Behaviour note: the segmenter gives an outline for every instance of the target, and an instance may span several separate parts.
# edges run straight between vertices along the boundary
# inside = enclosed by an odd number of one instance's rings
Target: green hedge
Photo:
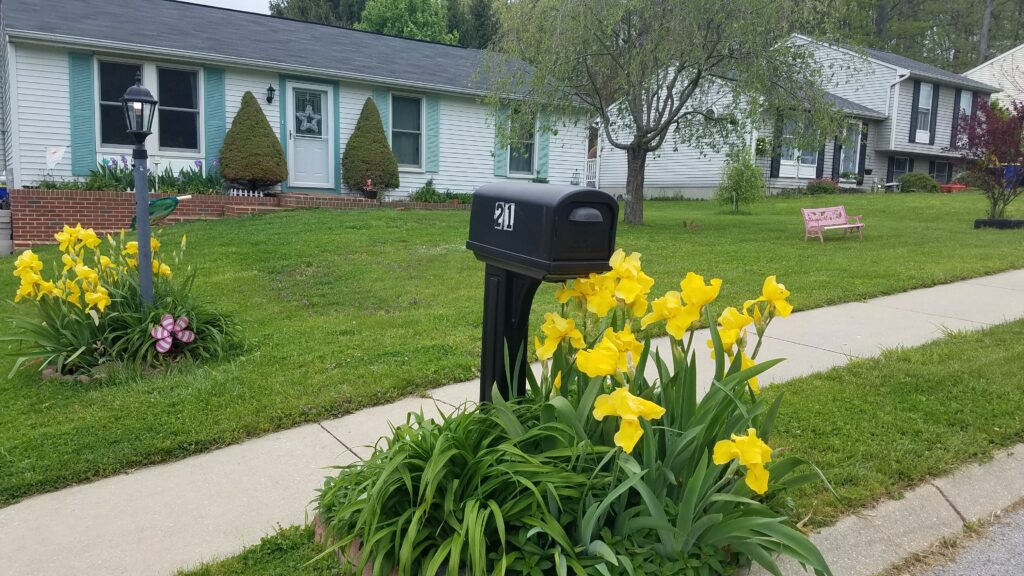
[[[938,193],[940,190],[938,182],[928,174],[913,172],[900,176],[898,180],[902,192],[921,192]]]

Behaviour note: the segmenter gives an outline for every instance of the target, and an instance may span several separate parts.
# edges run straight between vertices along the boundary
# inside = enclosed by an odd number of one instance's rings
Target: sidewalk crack
[[[322,423],[318,422],[317,425],[335,440],[350,453],[358,459],[358,460],[363,461],[363,458],[337,436],[333,433],[326,427]]]
[[[965,517],[959,510],[952,501],[938,485],[934,481],[929,481],[928,484],[935,488],[960,519],[963,525],[967,526],[968,521]]]

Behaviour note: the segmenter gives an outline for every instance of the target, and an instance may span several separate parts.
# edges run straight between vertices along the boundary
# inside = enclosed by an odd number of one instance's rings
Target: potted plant
[[[378,191],[375,187],[372,179],[367,179],[362,185],[360,190],[363,196],[368,199],[372,200],[376,200],[378,197]]]
[[[962,116],[953,149],[958,152],[965,171],[963,178],[964,183],[982,191],[989,204],[987,218],[975,219],[974,228],[1024,229],[1024,220],[1006,219],[1006,209],[1024,190],[1024,102],[1015,101],[1006,109],[980,100],[975,114]]]

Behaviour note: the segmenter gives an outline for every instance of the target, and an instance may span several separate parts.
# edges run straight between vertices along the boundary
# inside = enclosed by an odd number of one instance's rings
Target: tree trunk
[[[643,224],[643,217],[644,184],[646,163],[648,151],[640,148],[628,148],[627,153],[627,172],[624,222],[630,224]]]
[[[979,48],[977,60],[977,65],[986,62],[989,49],[990,33],[991,22],[994,0],[986,0],[983,16],[982,26],[979,41]]]
[[[875,20],[874,19],[875,30],[875,37],[881,41],[880,46],[884,46],[887,39],[887,35],[890,16],[889,0],[882,0],[876,3]]]

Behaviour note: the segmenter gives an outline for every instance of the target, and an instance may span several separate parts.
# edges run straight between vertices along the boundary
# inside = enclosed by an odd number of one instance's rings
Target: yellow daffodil
[[[546,360],[551,358],[557,348],[562,341],[567,340],[577,349],[585,347],[585,342],[582,334],[577,327],[574,320],[562,318],[558,313],[545,313],[545,323],[540,327],[545,336],[545,340],[542,345],[539,339],[535,339],[535,347],[539,360]]]
[[[592,349],[579,351],[576,357],[576,363],[579,369],[591,377],[608,376],[617,373],[619,355],[619,351],[612,342],[603,338]]]
[[[757,363],[745,354],[745,352],[741,352],[741,362],[740,369],[743,370],[754,367]],[[751,390],[755,394],[760,394],[760,389],[758,379],[756,376],[748,380],[747,383]]]
[[[589,311],[600,317],[606,316],[616,303],[614,294],[615,284],[615,277],[607,274],[596,274],[592,273],[586,278],[581,278],[574,280],[571,286],[565,286],[556,292],[556,297],[560,303],[566,303],[572,298],[576,297],[584,300]]]
[[[87,305],[86,310],[87,311],[95,307],[102,313],[111,302],[107,290],[101,286],[98,286],[95,291],[88,291],[85,295],[85,301]]]
[[[771,275],[765,279],[762,290],[762,295],[754,300],[749,300],[744,303],[744,311],[759,302],[766,302],[770,310],[781,317],[786,317],[792,312],[793,306],[786,300],[790,295],[790,291],[787,290],[783,284],[777,282],[777,275]],[[755,305],[755,316],[760,314]]]
[[[692,305],[684,304],[680,292],[669,291],[662,297],[654,300],[651,304],[652,312],[643,317],[641,321],[641,328],[644,329],[651,324],[662,320],[666,320],[666,330],[674,339],[681,340],[691,325],[700,318],[700,307]]]
[[[643,434],[643,429],[638,419],[642,418],[652,420],[661,418],[665,412],[664,408],[653,402],[633,395],[629,392],[628,387],[623,386],[618,388],[610,394],[602,394],[594,402],[593,417],[599,421],[608,416],[615,416],[621,419],[619,429],[614,437],[614,442],[627,453],[631,453]]]
[[[157,260],[152,260],[152,266],[153,274],[163,277],[169,278],[173,275],[171,269],[168,265]]]
[[[627,256],[623,250],[619,249],[614,252],[609,262],[612,270],[609,274],[618,280],[614,290],[614,296],[630,307],[633,314],[639,316],[645,313],[648,307],[647,296],[655,281],[643,272],[641,266],[641,253],[633,252]]]
[[[689,271],[680,283],[682,298],[685,303],[701,308],[711,303],[717,298],[722,284],[722,280],[717,278],[712,279],[709,284],[705,284],[705,277]]]
[[[769,473],[763,466],[771,461],[772,449],[762,440],[758,438],[755,428],[748,428],[746,436],[732,435],[730,440],[721,440],[715,444],[713,452],[713,460],[716,465],[721,465],[729,462],[734,459],[738,460],[739,464],[747,468],[745,481],[748,487],[757,494],[767,493]]]

